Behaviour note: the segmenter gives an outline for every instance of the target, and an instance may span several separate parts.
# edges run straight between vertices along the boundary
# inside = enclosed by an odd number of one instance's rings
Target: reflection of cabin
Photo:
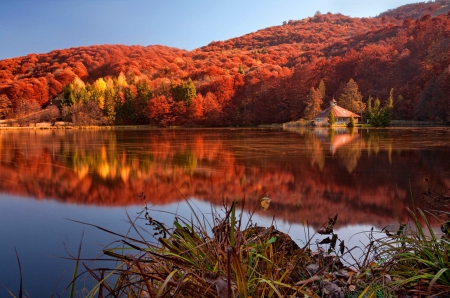
[[[316,137],[324,144],[330,144],[330,151],[333,155],[336,153],[337,149],[343,146],[351,144],[354,140],[360,137],[357,127],[351,130],[347,128],[332,128],[332,130],[328,129],[316,128],[315,133]]]
[[[331,110],[333,110],[335,121],[336,124],[341,125],[345,125],[349,123],[352,114],[355,120],[355,123],[358,123],[361,116],[358,115],[337,105],[336,101],[334,99],[330,102],[330,106],[318,114],[315,118],[315,124],[318,125],[328,125],[328,118]]]

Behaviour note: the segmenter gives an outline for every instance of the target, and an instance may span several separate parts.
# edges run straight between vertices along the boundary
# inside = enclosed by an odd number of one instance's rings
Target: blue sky
[[[371,17],[389,9],[417,1],[408,0],[246,0],[126,0],[0,0],[0,60],[35,53],[44,53],[57,49],[100,44],[153,45],[157,44],[190,50],[206,45],[212,41],[226,40],[272,26],[281,25],[283,21],[298,20],[314,15],[317,11],[339,13],[354,17]]]

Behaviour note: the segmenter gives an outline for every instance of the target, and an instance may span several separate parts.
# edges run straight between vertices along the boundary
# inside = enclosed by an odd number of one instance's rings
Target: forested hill
[[[213,126],[266,124],[286,122],[304,117],[307,98],[323,79],[322,89],[324,93],[322,108],[326,107],[332,97],[339,98],[350,79],[355,80],[364,104],[370,97],[379,98],[382,105],[393,87],[394,119],[449,121],[450,114],[450,0],[405,5],[372,18],[354,18],[338,14],[320,13],[302,20],[293,20],[230,40],[213,42],[192,52],[163,46],[147,46],[103,45],[56,50],[46,54],[34,54],[0,61],[0,118],[16,118],[24,114],[24,105],[46,107],[51,103],[63,112],[62,117],[75,122],[88,122],[93,119],[99,123],[173,125],[202,125]]]
[[[389,10],[380,14],[379,17],[390,17],[398,19],[404,19],[408,18],[419,19],[422,15],[427,14],[434,16],[441,14],[445,14],[449,12],[450,8],[449,2],[444,0],[445,1],[441,1],[437,1],[431,2],[432,1],[419,3],[403,5],[395,9]]]

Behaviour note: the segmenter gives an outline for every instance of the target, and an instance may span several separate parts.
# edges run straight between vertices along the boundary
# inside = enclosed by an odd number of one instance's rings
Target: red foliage
[[[163,46],[134,46],[112,45],[81,47],[55,51],[40,55],[36,54],[0,61],[0,94],[6,94],[15,107],[18,100],[34,100],[42,105],[59,94],[63,87],[78,77],[89,84],[101,77],[117,77],[122,71],[131,82],[135,77],[147,79],[155,95],[162,95],[153,99],[148,108],[153,124],[249,125],[297,120],[303,113],[305,99],[311,87],[316,87],[322,78],[326,84],[326,98],[338,97],[343,86],[351,77],[357,82],[365,100],[370,95],[385,98],[390,89],[394,88],[395,97],[401,94],[405,101],[394,102],[394,118],[414,118],[421,109],[419,102],[426,103],[435,108],[445,106],[441,96],[433,95],[425,90],[432,80],[436,81],[435,87],[439,89],[439,94],[445,94],[445,79],[442,74],[450,62],[450,17],[442,6],[449,7],[450,0],[430,2],[403,6],[374,18],[353,18],[337,14],[317,14],[313,17],[263,29],[256,32],[225,41],[215,42],[190,52]],[[198,96],[191,106],[173,105],[169,96],[170,80],[177,83],[192,78],[196,87]],[[212,106],[210,114],[206,113],[206,102]],[[426,113],[434,113],[427,108]]]
[[[171,122],[170,112],[172,101],[168,99],[164,96],[159,96],[154,98],[149,102],[148,109],[148,114],[150,118],[151,118],[153,123],[152,124],[159,126],[163,126],[170,125],[172,121]]]

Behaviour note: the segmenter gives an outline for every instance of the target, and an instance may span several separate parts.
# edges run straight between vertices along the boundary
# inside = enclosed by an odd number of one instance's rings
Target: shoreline
[[[170,129],[213,129],[234,128],[232,129],[241,128],[258,128],[263,129],[286,128],[307,127],[316,128],[315,126],[298,124],[291,122],[276,124],[264,124],[256,126],[242,127],[238,126],[236,127],[232,126],[224,127],[207,127],[175,126],[161,127],[150,125],[93,125],[81,126],[69,124],[63,124],[61,123],[53,125],[49,123],[38,123],[32,126],[11,126],[3,125],[0,120],[0,130],[52,130],[56,129],[83,130],[147,130]],[[376,127],[365,124],[357,124],[355,128],[374,129],[380,129],[416,127],[449,127],[449,123],[440,123],[423,121],[414,121],[392,120],[390,126],[382,127]],[[330,128],[329,126],[319,127],[322,128]]]

